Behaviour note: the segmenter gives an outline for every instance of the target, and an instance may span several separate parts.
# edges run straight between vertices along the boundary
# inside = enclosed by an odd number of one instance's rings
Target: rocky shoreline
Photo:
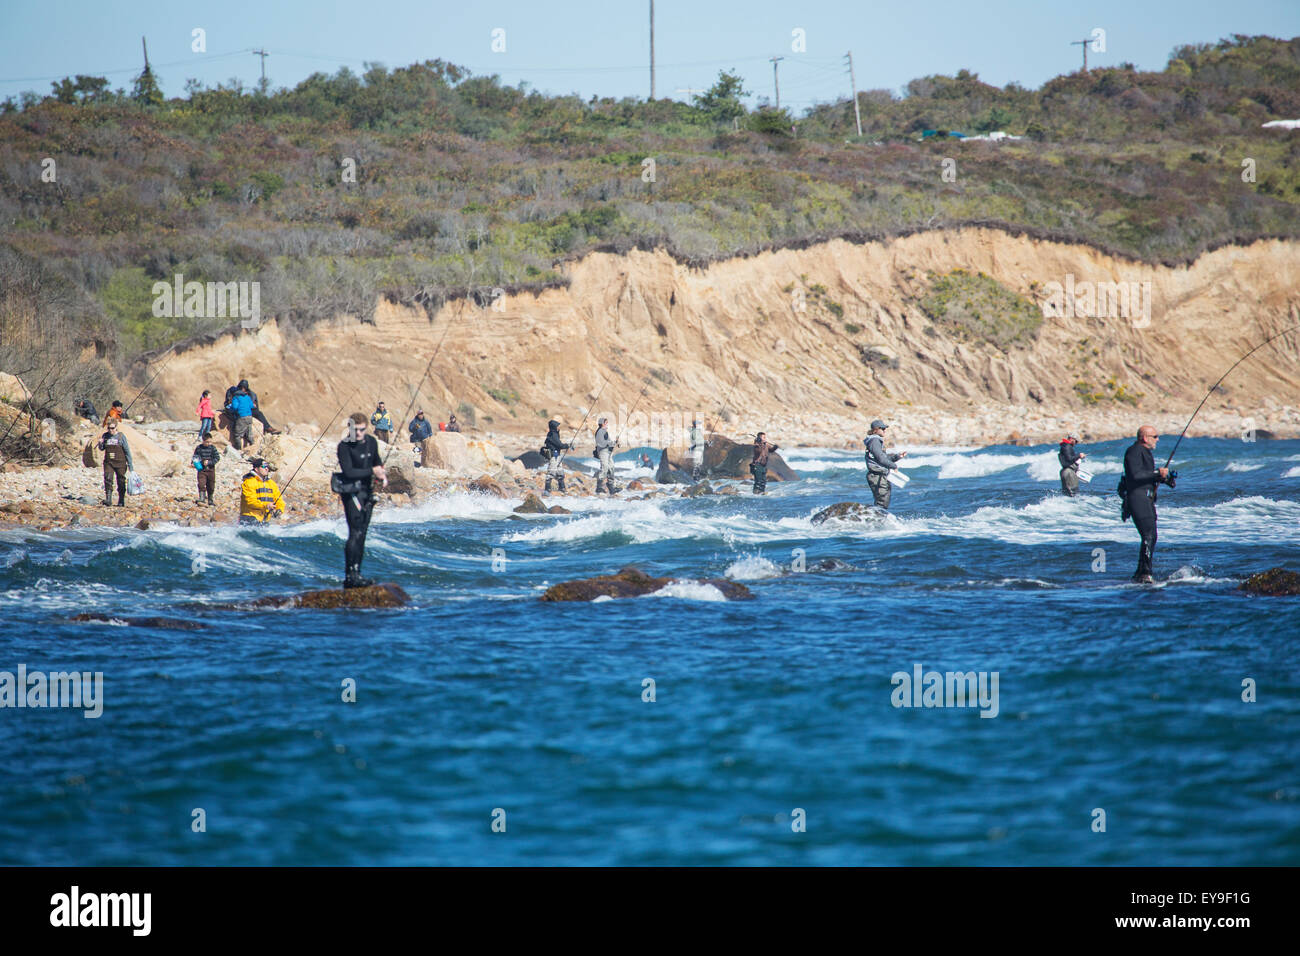
[[[275,523],[293,523],[341,517],[338,500],[328,487],[336,441],[321,437],[313,426],[286,426],[286,435],[260,437],[258,443],[241,454],[228,447],[224,434],[216,439],[224,454],[217,471],[215,506],[197,503],[196,479],[188,459],[196,441],[195,426],[188,422],[137,423],[130,426],[137,470],[145,481],[145,495],[127,497],[125,507],[103,505],[102,469],[85,467],[73,452],[101,430],[81,421],[76,435],[63,437],[60,463],[46,468],[7,464],[0,468],[0,527],[25,527],[43,531],[82,527],[145,527],[162,521],[192,528],[237,522],[240,482],[249,469],[247,459],[259,454],[270,458],[280,469],[272,476],[282,488],[293,477],[287,493],[285,515]],[[1129,437],[1139,424],[1150,423],[1162,430],[1164,450],[1184,425],[1186,412],[1158,413],[1113,409],[1098,411],[1081,420],[1030,413],[1023,409],[983,406],[967,415],[896,404],[861,416],[788,413],[763,422],[739,418],[719,429],[739,440],[760,429],[785,448],[812,447],[860,449],[867,418],[881,416],[891,424],[890,445],[950,445],[978,447],[994,444],[1052,444],[1069,431],[1079,435],[1084,443]],[[419,453],[405,442],[395,445],[389,458],[392,479],[388,493],[381,495],[378,509],[408,506],[434,495],[461,491],[514,499],[542,493],[545,476],[508,459],[535,448],[539,437],[491,431],[479,437],[437,433],[422,457],[430,467],[413,467]],[[1258,439],[1300,437],[1300,412],[1287,406],[1251,423]],[[1243,419],[1229,412],[1203,410],[1189,436],[1243,438]],[[568,492],[545,495],[549,507],[559,498],[590,495],[593,489],[589,477],[569,471]],[[631,489],[660,496],[666,489],[645,478]],[[590,458],[578,439],[572,461],[589,466]]]

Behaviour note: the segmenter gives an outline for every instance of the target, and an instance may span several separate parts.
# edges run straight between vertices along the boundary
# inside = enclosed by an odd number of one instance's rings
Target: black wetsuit
[[[373,490],[373,467],[382,463],[377,441],[373,435],[368,435],[360,442],[343,441],[338,444],[338,458],[344,484],[357,484],[358,491],[341,494],[349,533],[345,546],[345,581],[359,581],[368,526],[375,501]]]
[[[1058,460],[1060,464],[1060,476],[1062,491],[1068,496],[1077,496],[1079,483],[1078,474],[1079,463],[1082,456],[1077,450],[1075,443],[1063,441],[1059,446],[1058,455]]]
[[[1161,481],[1151,450],[1138,441],[1127,449],[1124,458],[1125,507],[1141,536],[1138,566],[1133,580],[1148,578],[1152,575],[1152,562],[1157,539],[1156,487]]]

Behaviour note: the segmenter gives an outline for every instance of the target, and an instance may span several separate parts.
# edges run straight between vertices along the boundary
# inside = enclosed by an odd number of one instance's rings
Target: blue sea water
[[[1088,447],[1096,477],[1074,501],[1059,495],[1054,448],[916,448],[905,463],[912,478],[884,523],[812,525],[809,517],[834,501],[869,500],[859,452],[796,448],[788,457],[805,480],[770,484],[768,497],[564,499],[574,514],[508,520],[514,503],[458,493],[375,516],[365,570],[408,590],[416,606],[392,611],[215,610],[214,605],[336,584],[342,567],[342,520],[270,529],[0,531],[0,669],[103,671],[103,716],[86,720],[78,710],[0,709],[0,863],[36,865],[685,864],[1239,865],[1300,863],[1300,599],[1246,597],[1234,589],[1249,573],[1280,565],[1300,570],[1300,442],[1189,439],[1180,448],[1178,489],[1161,493],[1156,587],[1130,586],[1138,543],[1113,494],[1126,441]],[[752,588],[754,601],[724,602],[714,588],[685,585],[642,599],[552,605],[537,598],[550,583],[614,571],[629,563],[670,578],[731,576]],[[892,674],[922,670],[998,673],[997,716],[981,717],[979,707],[894,707]],[[197,620],[199,631],[70,622],[81,611]],[[356,702],[342,701],[344,680],[356,681]],[[191,827],[201,807],[207,831]]]

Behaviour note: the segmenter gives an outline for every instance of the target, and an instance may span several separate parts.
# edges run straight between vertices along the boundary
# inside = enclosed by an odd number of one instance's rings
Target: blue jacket
[[[422,420],[417,418],[412,420],[408,427],[412,442],[419,442],[432,436],[433,431],[431,422],[426,418]]]
[[[252,415],[254,404],[251,396],[244,394],[237,394],[231,399],[230,406],[238,417],[248,417]]]

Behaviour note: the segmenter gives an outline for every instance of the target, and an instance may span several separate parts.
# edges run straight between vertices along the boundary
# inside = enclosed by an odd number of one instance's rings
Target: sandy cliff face
[[[157,380],[158,401],[170,414],[189,417],[203,387],[219,401],[225,387],[242,376],[251,379],[272,422],[327,423],[340,407],[370,412],[381,398],[399,415],[443,334],[447,337],[416,402],[436,423],[464,401],[477,408],[480,426],[496,432],[541,437],[548,416],[576,426],[608,375],[597,409],[617,419],[620,405],[630,409],[648,380],[640,411],[681,420],[697,412],[710,421],[726,401],[736,434],[774,421],[809,438],[822,429],[849,438],[877,413],[899,419],[906,436],[973,440],[1000,436],[1040,416],[1051,434],[1060,422],[1122,422],[1121,433],[1136,416],[1185,418],[1209,385],[1249,346],[1300,320],[1300,243],[1271,241],[1208,253],[1190,267],[1172,269],[1115,259],[1091,249],[972,229],[857,245],[839,241],[690,269],[663,253],[592,254],[569,266],[569,288],[506,297],[493,309],[452,302],[431,321],[420,311],[381,302],[372,325],[344,315],[300,335],[286,335],[271,320],[257,332],[234,335],[178,353]],[[1042,300],[1047,283],[1150,282],[1151,316],[1049,318],[1033,346],[1008,350],[964,344],[937,330],[916,304],[930,271],[945,273],[957,268],[986,273],[1023,295]],[[1208,410],[1256,418],[1256,427],[1285,426],[1300,398],[1300,335],[1285,336],[1230,377]],[[1084,403],[1074,388],[1079,380],[1101,387],[1110,379],[1142,397],[1137,405]],[[939,417],[958,423],[976,418],[984,424],[951,436],[926,427]]]

